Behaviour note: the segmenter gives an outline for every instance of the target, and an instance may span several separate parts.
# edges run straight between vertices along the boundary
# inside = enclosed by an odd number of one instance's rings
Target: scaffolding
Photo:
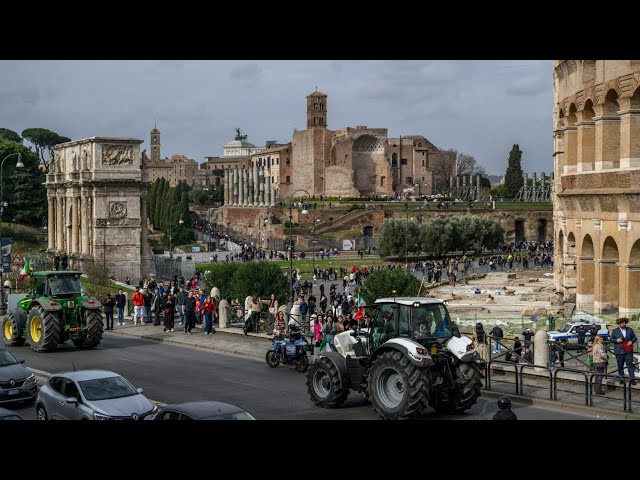
[[[551,194],[553,179],[553,172],[549,176],[545,176],[545,172],[541,172],[540,180],[538,180],[536,172],[533,172],[532,185],[529,185],[528,173],[523,173],[524,185],[514,198],[514,201],[519,202],[551,202]]]
[[[481,200],[481,176],[479,175],[471,176],[473,175],[460,175],[450,177],[450,182],[448,194],[451,197],[466,201],[470,201]],[[474,186],[474,177],[476,181]]]

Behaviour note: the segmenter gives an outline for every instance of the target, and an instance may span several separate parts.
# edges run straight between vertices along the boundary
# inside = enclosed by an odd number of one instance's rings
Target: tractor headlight
[[[424,348],[420,347],[416,347],[416,353],[423,356],[427,355],[427,350]]]

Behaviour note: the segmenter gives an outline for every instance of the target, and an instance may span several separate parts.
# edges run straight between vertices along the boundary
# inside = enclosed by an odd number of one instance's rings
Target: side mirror
[[[77,406],[78,404],[78,399],[75,397],[69,397],[65,400],[67,404],[73,404]]]
[[[137,388],[137,392],[140,394],[144,393],[143,392],[143,389],[141,388]]]

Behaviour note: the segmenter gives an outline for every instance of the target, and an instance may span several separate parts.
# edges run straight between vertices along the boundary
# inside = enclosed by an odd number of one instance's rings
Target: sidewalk
[[[238,327],[219,328],[215,327],[216,333],[209,335],[204,335],[203,325],[196,325],[190,336],[184,332],[184,325],[180,325],[176,318],[173,332],[164,332],[163,324],[155,326],[151,323],[134,325],[131,317],[125,317],[125,326],[114,325],[114,330],[105,331],[103,336],[120,335],[140,338],[184,346],[211,350],[215,352],[237,354],[264,361],[268,349],[272,342],[271,337],[263,333],[249,333],[245,336],[242,328]]]

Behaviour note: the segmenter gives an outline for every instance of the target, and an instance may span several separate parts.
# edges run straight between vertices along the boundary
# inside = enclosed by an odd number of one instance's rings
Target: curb
[[[520,395],[510,394],[506,394],[503,392],[498,392],[482,389],[482,395],[498,398],[504,395],[509,396],[512,400],[516,400],[519,402],[536,406],[544,406],[564,409],[597,415],[595,414],[599,414],[604,416],[614,414],[625,420],[640,420],[640,413],[624,412],[620,412],[616,410],[577,404],[539,398],[525,397]]]

